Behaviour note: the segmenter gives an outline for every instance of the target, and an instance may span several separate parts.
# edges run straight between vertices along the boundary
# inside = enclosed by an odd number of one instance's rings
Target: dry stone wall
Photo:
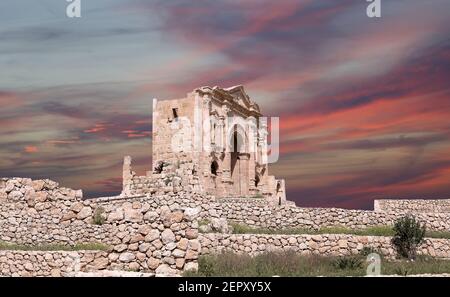
[[[0,276],[51,276],[55,277],[64,276],[69,273],[82,270],[92,269],[95,267],[101,267],[105,268],[109,265],[108,252],[96,251],[17,251],[0,251]]]
[[[0,276],[25,277],[35,276],[52,277],[63,277],[84,276],[91,277],[108,276],[115,277],[119,276],[144,277],[148,277],[159,276],[154,273],[147,273],[131,271],[111,270],[116,265],[120,264],[119,260],[114,260],[110,253],[103,251],[32,251],[11,250],[7,251],[0,251]]]
[[[425,199],[406,200],[386,199],[379,200],[374,200],[374,210],[377,211],[389,212],[401,210],[417,213],[450,213],[450,199],[433,200]]]
[[[298,207],[290,205],[274,206],[264,203],[264,199],[259,199],[243,199],[238,203],[226,199],[205,205],[202,205],[201,219],[207,219],[213,217],[219,218],[220,217],[256,228],[259,227],[273,229],[303,228],[316,230],[322,228],[340,226],[355,229],[363,229],[372,226],[391,225],[400,217],[408,213],[408,210],[401,210],[382,212],[378,211],[358,210],[354,210],[334,208],[312,208]],[[450,230],[450,213],[415,213],[415,216],[426,225],[429,230]]]
[[[290,250],[305,255],[312,254],[326,256],[343,256],[361,253],[364,247],[372,247],[387,257],[392,258],[396,257],[396,252],[392,246],[390,237],[374,236],[359,236],[343,234],[299,235],[232,234],[211,233],[200,235],[199,239],[202,247],[201,254],[218,254],[227,251],[238,253],[244,253],[253,256],[270,251],[285,251]],[[418,254],[442,258],[450,258],[450,239],[444,239],[426,238],[424,243],[418,248]]]
[[[48,244],[69,244],[100,242],[111,246],[108,257],[115,269],[126,269],[164,273],[174,273],[190,269],[196,269],[199,249],[197,216],[198,210],[179,206],[174,198],[149,200],[145,197],[129,199],[103,199],[81,200],[78,191],[58,187],[56,183],[48,181],[32,181],[28,179],[12,178],[14,179],[2,179],[2,200],[0,204],[0,240],[5,242],[31,245]],[[39,191],[33,189],[34,184],[44,184]]]
[[[292,205],[273,206],[267,204],[264,198],[242,199],[216,199],[212,196],[182,191],[153,195],[102,198],[83,200],[81,191],[61,187],[55,182],[48,180],[33,180],[25,178],[2,178],[0,182],[0,240],[5,242],[32,245],[51,244],[104,243],[111,247],[107,251],[91,252],[85,251],[81,258],[86,262],[85,269],[98,269],[129,270],[171,274],[198,267],[197,260],[200,251],[207,253],[220,250],[227,246],[233,250],[254,253],[273,248],[293,248],[297,251],[337,255],[358,251],[365,243],[379,245],[389,255],[393,253],[387,238],[380,237],[356,237],[352,235],[233,235],[202,234],[199,242],[198,220],[209,220],[217,218],[243,223],[249,226],[273,229],[299,228],[318,229],[325,227],[343,226],[357,229],[380,225],[392,225],[395,220],[408,212],[408,208],[392,211],[371,211],[330,208],[303,208]],[[450,212],[415,212],[416,216],[431,230],[450,230]],[[0,257],[5,274],[13,274],[19,271],[52,274],[52,269],[38,266],[33,270],[11,270],[11,263],[17,260],[38,258],[25,253],[12,256],[1,252]],[[428,239],[422,252],[441,257],[448,255],[449,240]],[[49,262],[66,258],[55,253],[47,257]]]

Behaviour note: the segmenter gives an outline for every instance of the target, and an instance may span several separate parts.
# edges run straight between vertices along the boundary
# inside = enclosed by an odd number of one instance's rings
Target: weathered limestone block
[[[161,239],[164,244],[167,244],[175,241],[175,236],[171,229],[165,229],[161,234]]]
[[[72,211],[69,211],[67,212],[62,216],[61,221],[68,221],[76,218],[77,217],[76,213]]]
[[[8,198],[8,194],[7,194],[5,189],[0,188],[0,201],[4,201]]]
[[[107,218],[107,221],[112,222],[116,221],[120,221],[124,219],[124,213],[122,208],[118,208],[114,211],[110,212]]]
[[[127,263],[133,261],[135,259],[135,255],[133,253],[129,252],[123,252],[125,253],[121,253],[119,257],[119,261]]]
[[[83,220],[87,218],[92,216],[92,211],[91,207],[85,206],[86,207],[82,207],[82,209],[78,212],[77,217],[77,219],[82,220]]]
[[[44,202],[46,201],[48,196],[48,192],[44,191],[36,191],[35,196],[35,201],[38,202]]]
[[[196,239],[198,236],[198,229],[194,229],[190,228],[185,231],[185,235],[187,239]]]
[[[8,195],[8,199],[12,200],[13,201],[18,201],[23,198],[23,193],[17,190],[13,190],[15,191],[11,191]]]
[[[155,273],[165,275],[171,275],[176,274],[176,270],[175,270],[168,265],[166,264],[161,264],[156,268]]]
[[[108,258],[104,257],[99,257],[94,260],[92,264],[93,265],[95,269],[100,270],[108,268],[109,262]]]
[[[34,180],[33,183],[33,187],[36,192],[43,190],[45,183],[45,181],[41,180]]]
[[[160,238],[160,231],[156,229],[152,229],[145,237],[144,240],[147,242],[151,242],[155,240]]]
[[[130,222],[141,222],[143,219],[143,215],[139,209],[135,209],[127,207],[128,208],[124,208],[124,220]]]
[[[76,202],[72,204],[70,208],[73,212],[78,213],[82,210],[84,206],[82,202]]]

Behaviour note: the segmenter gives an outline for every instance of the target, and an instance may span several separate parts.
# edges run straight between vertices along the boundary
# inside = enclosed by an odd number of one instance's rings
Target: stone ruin
[[[153,100],[153,166],[145,176],[138,176],[131,168],[131,157],[125,157],[123,168],[123,190],[120,196],[89,199],[83,199],[82,191],[62,187],[56,182],[49,180],[32,180],[28,178],[0,178],[0,243],[7,246],[0,250],[0,276],[87,276],[91,275],[114,276],[129,273],[135,276],[171,275],[198,269],[198,256],[225,251],[255,255],[268,251],[292,250],[298,253],[337,256],[357,254],[367,247],[377,249],[390,259],[396,256],[388,236],[362,236],[350,234],[232,234],[232,223],[242,224],[248,227],[269,229],[273,232],[286,229],[317,230],[324,228],[340,227],[356,230],[379,226],[392,226],[399,217],[412,213],[432,231],[450,231],[450,200],[374,200],[374,211],[331,208],[312,208],[298,207],[286,198],[284,181],[269,175],[267,157],[267,128],[259,108],[245,93],[242,85],[226,89],[203,87],[195,90],[184,98],[164,101]],[[450,238],[427,238],[417,253],[440,258],[450,258]],[[108,249],[69,250],[65,251],[7,249],[8,245],[42,246],[59,244],[71,246],[92,243],[104,244]]]
[[[264,198],[271,204],[286,204],[285,180],[269,175],[268,158],[268,135],[267,120],[263,117],[259,107],[245,92],[243,86],[235,86],[229,88],[203,87],[195,89],[184,98],[161,101],[154,99],[153,106],[153,125],[152,152],[153,168],[147,172],[146,176],[137,176],[131,167],[131,157],[125,157],[123,168],[123,190],[121,196],[131,196],[182,191],[190,193],[210,194],[218,198]]]

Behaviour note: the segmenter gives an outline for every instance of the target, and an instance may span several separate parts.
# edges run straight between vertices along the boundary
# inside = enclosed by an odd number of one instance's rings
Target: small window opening
[[[212,174],[217,176],[218,164],[216,161],[213,161],[211,164],[211,172]]]
[[[178,108],[173,108],[172,111],[173,115],[173,119],[176,120],[178,117]]]

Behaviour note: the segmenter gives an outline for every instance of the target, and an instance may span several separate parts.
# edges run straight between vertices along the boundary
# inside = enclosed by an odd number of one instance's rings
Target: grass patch
[[[426,231],[425,233],[425,237],[433,238],[437,238],[450,239],[450,232],[446,231]]]
[[[211,222],[207,219],[201,219],[203,220],[199,220],[198,223],[199,226],[205,226],[209,224]]]
[[[214,276],[237,277],[268,277],[276,275],[281,276],[362,276],[366,275],[367,263],[364,256],[328,257],[313,255],[301,255],[290,251],[277,253],[269,252],[253,257],[246,254],[236,254],[228,252],[217,255],[205,255],[199,257],[199,270],[196,272],[190,271],[183,274],[186,276]],[[381,274],[386,275],[399,275],[422,274],[429,273],[433,274],[450,273],[450,261],[418,257],[417,261],[388,261],[382,258],[381,269]]]
[[[437,259],[429,257],[417,256],[416,261],[409,261],[405,260],[399,261],[386,261],[382,262],[382,273],[385,274],[409,275],[420,274],[435,274],[450,273],[450,260]]]
[[[264,198],[264,195],[263,195],[259,193],[260,194],[256,194],[250,197],[251,198]]]
[[[106,220],[105,215],[104,216],[105,211],[103,207],[98,207],[97,209],[96,207],[93,217],[93,223],[97,225],[102,225],[104,224]]]
[[[233,227],[233,234],[280,234],[284,235],[301,234],[308,234],[312,235],[325,234],[346,234],[366,236],[385,236],[392,237],[395,233],[391,226],[378,226],[368,227],[364,229],[352,229],[340,226],[332,227],[327,227],[316,230],[304,228],[291,228],[279,229],[257,228],[253,228],[243,224],[232,222],[228,223]],[[427,231],[424,237],[450,239],[450,232],[446,231]]]
[[[4,242],[0,241],[0,250],[10,250],[33,251],[68,251],[91,250],[100,250],[104,251],[109,249],[111,247],[105,244],[99,243],[80,243],[73,246],[70,245],[56,244],[28,245]]]

